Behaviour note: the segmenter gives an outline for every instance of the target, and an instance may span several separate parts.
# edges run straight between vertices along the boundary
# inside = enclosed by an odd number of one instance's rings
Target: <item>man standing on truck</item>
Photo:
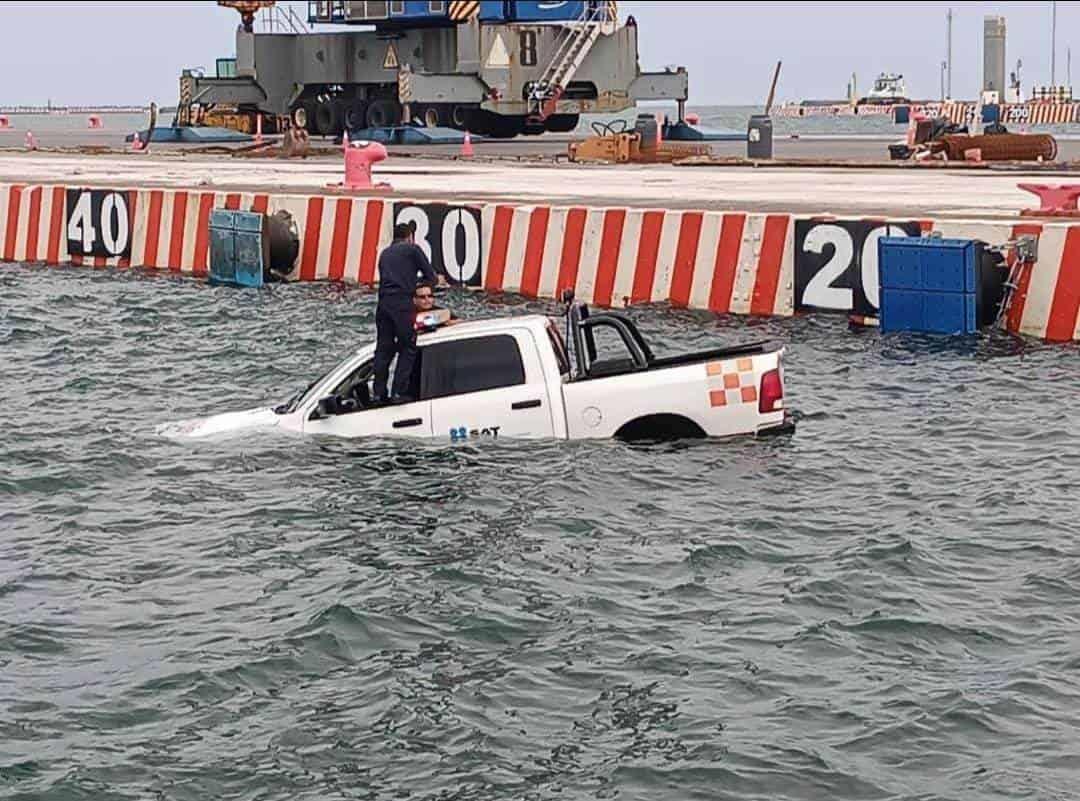
[[[409,402],[416,399],[409,397],[412,375],[417,352],[416,341],[414,298],[419,276],[433,286],[436,282],[436,275],[425,253],[414,242],[415,224],[400,223],[394,226],[394,241],[382,251],[378,262],[379,280],[378,301],[376,313],[376,349],[374,363],[374,402],[386,403],[390,363],[397,354],[397,364],[391,401],[397,403]]]

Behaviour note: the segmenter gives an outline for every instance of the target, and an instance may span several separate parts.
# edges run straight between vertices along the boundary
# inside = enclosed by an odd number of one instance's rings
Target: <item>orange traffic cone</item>
[[[474,156],[474,149],[471,140],[470,132],[466,130],[464,135],[464,139],[461,150],[461,157],[468,158]]]

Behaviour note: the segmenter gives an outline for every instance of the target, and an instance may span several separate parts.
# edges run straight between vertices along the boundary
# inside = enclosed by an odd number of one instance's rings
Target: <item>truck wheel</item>
[[[308,108],[304,103],[292,109],[292,121],[295,128],[308,129],[311,119]]]
[[[363,129],[367,127],[367,119],[368,105],[365,100],[355,99],[349,106],[346,115],[346,126],[351,131]]]
[[[370,103],[367,114],[367,121],[368,127],[377,128],[393,127],[400,124],[402,112],[401,107],[395,100],[381,99]]]
[[[428,106],[422,110],[421,118],[425,126],[429,128],[439,127],[443,125],[443,115],[438,106]]]
[[[472,109],[468,106],[462,105],[455,105],[451,106],[450,119],[452,127],[461,130],[465,130],[469,122],[470,114]]]
[[[545,127],[547,131],[555,133],[569,133],[574,131],[578,126],[580,119],[580,115],[570,114],[557,114],[549,116],[545,122]]]
[[[627,423],[616,432],[615,438],[624,441],[638,441],[642,440],[663,441],[704,438],[707,434],[698,424],[681,415],[669,414],[656,414],[646,416]]]
[[[333,136],[340,132],[342,127],[342,108],[336,100],[329,99],[320,102],[315,111],[315,132],[322,135]]]

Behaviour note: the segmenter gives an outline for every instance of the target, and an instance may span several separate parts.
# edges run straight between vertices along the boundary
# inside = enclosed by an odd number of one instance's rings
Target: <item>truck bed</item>
[[[626,358],[599,360],[592,365],[589,375],[577,378],[576,381],[586,381],[617,376],[635,372],[650,372],[712,361],[762,354],[769,350],[767,341],[749,344],[652,359],[645,371],[636,370],[633,359]]]

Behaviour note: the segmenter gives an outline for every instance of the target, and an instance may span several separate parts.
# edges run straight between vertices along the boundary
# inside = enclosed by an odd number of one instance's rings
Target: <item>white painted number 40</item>
[[[130,235],[130,228],[126,199],[121,195],[115,192],[106,194],[102,201],[100,213],[97,223],[100,228],[100,241],[107,252],[114,256],[124,253],[128,246]],[[92,197],[91,192],[81,192],[69,219],[67,232],[69,241],[80,242],[84,254],[92,253],[98,240],[98,229],[93,218]]]
[[[80,195],[71,215],[68,226],[68,241],[78,241],[82,243],[83,253],[91,253],[96,239],[96,232],[92,220],[91,194],[83,191]]]

